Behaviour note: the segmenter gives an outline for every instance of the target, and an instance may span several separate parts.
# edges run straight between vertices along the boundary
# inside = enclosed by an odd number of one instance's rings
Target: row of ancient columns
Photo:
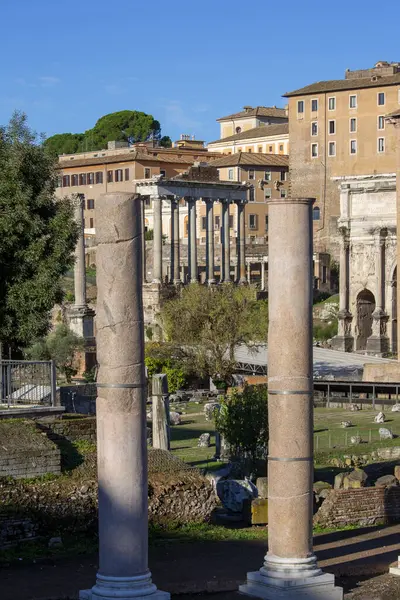
[[[163,280],[162,263],[162,249],[163,243],[162,234],[162,196],[152,196],[153,218],[153,283],[161,284]],[[192,284],[198,281],[197,236],[197,228],[196,199],[192,197],[185,197],[188,208],[188,251],[189,279]],[[167,197],[171,204],[171,282],[178,285],[181,281],[180,274],[180,244],[179,221],[179,197]],[[202,198],[206,205],[206,283],[210,285],[216,283],[214,274],[215,264],[214,231],[214,200],[209,198]],[[221,256],[221,282],[231,282],[230,269],[231,264],[230,253],[230,237],[229,200],[221,199],[222,213]],[[238,283],[246,283],[245,243],[245,203],[235,200],[238,212],[237,246],[238,262]]]

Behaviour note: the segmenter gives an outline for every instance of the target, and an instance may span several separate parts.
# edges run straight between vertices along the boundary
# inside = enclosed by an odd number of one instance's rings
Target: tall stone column
[[[75,307],[86,307],[86,278],[85,255],[84,224],[84,214],[85,196],[82,194],[76,194],[74,200],[73,198],[75,220],[78,226],[79,232],[79,236],[76,247],[75,252],[74,279]]]
[[[223,276],[222,281],[227,282],[231,282],[230,271],[230,232],[229,205],[229,201],[225,200],[221,201],[222,209],[222,246],[221,265]]]
[[[340,227],[340,254],[339,277],[339,302],[338,325],[338,334],[332,340],[332,346],[337,350],[348,352],[353,351],[354,339],[351,332],[351,326],[353,317],[349,310],[349,255],[350,249],[349,232],[346,227]]]
[[[142,261],[143,279],[144,284],[146,281],[146,249],[145,226],[145,201],[143,197],[140,197],[141,210],[142,220],[142,229],[143,233],[142,240]]]
[[[239,280],[239,284],[244,284],[247,282],[246,277],[246,269],[245,246],[245,204],[241,202],[237,202],[238,218],[238,238],[237,242],[238,262]]]
[[[368,353],[381,355],[388,354],[390,345],[387,334],[387,328],[388,316],[385,311],[385,299],[384,295],[385,277],[385,246],[387,231],[379,229],[376,234],[375,239],[375,262],[376,284],[376,306],[373,315],[372,334],[367,340],[366,348]]]
[[[206,281],[208,285],[215,284],[214,269],[215,271],[214,262],[214,212],[213,208],[214,200],[207,198],[205,199],[206,205],[206,274]]]
[[[162,198],[159,196],[151,196],[153,212],[153,283],[162,284]]]
[[[259,571],[248,573],[246,584],[239,588],[242,593],[261,599],[343,600],[343,591],[334,586],[334,576],[322,573],[318,567],[312,544],[313,486],[313,380],[312,357],[312,199],[304,198],[271,200],[269,203],[269,274],[268,391],[269,439],[268,448],[268,550],[264,564]]]
[[[168,593],[160,592],[152,582],[148,566],[148,516],[146,414],[144,351],[144,328],[142,294],[142,225],[140,202],[128,193],[110,193],[101,195],[97,203],[97,321],[97,348],[99,365],[97,409],[97,437],[99,504],[99,570],[94,588],[80,592],[80,600],[141,599],[167,600],[171,597]]]
[[[178,285],[181,283],[180,274],[180,250],[179,227],[179,200],[176,196],[171,199],[171,252],[172,282],[174,285]]]
[[[265,289],[265,264],[264,257],[261,262],[261,290],[264,291]]]
[[[188,241],[189,249],[188,247],[189,269],[189,277],[190,283],[197,283],[198,281],[197,247],[197,238],[196,215],[196,202],[195,198],[190,198],[186,198],[188,209],[188,218],[189,222],[188,233]]]

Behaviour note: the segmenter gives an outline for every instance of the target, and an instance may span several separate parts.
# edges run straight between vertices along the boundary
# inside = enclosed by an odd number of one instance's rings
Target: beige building
[[[289,101],[289,122],[291,193],[294,197],[309,196],[315,197],[314,224],[315,248],[321,252],[330,252],[338,257],[337,219],[340,214],[339,190],[336,177],[387,174],[393,174],[396,169],[396,145],[394,128],[389,127],[385,121],[385,115],[397,109],[400,103],[400,63],[379,62],[371,69],[353,71],[347,70],[344,79],[318,82],[286,94]]]
[[[287,109],[277,108],[276,106],[268,107],[259,106],[254,108],[250,106],[245,106],[242,111],[217,119],[220,124],[220,139],[225,138],[232,135],[237,134],[262,126],[276,124],[287,123],[288,119]]]

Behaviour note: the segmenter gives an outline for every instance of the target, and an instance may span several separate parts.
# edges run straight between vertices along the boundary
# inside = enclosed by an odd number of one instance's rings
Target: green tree
[[[266,301],[256,301],[253,289],[243,286],[224,285],[214,288],[198,285],[191,285],[184,288],[180,296],[165,303],[161,310],[160,319],[167,340],[181,346],[188,362],[199,376],[208,376],[228,382],[235,370],[235,350],[242,344],[256,346],[267,339],[267,327],[268,313]]]
[[[169,392],[172,393],[179,389],[185,387],[188,377],[188,373],[185,368],[185,364],[181,359],[182,354],[179,348],[175,348],[170,345],[166,345],[156,342],[151,342],[146,344],[145,359],[146,368],[149,381],[153,375],[159,373],[164,373],[167,375],[168,387]]]
[[[65,133],[63,134],[57,134],[48,138],[44,142],[44,146],[49,153],[56,156],[63,154],[70,154],[78,152],[84,150],[84,134],[79,134]]]
[[[168,136],[162,136],[160,140],[159,141],[160,146],[167,148],[168,148],[172,147],[172,141],[170,137]]]
[[[33,343],[34,340],[44,336],[48,332],[51,308],[62,299],[61,278],[74,264],[74,252],[78,231],[74,220],[72,202],[67,199],[56,201],[55,196],[56,177],[54,159],[45,151],[36,134],[28,128],[26,115],[15,113],[7,126],[0,127],[0,341],[5,349],[11,347],[14,352]]]
[[[233,455],[242,458],[249,458],[254,466],[257,459],[265,458],[268,439],[268,395],[266,386],[246,386],[242,393],[235,390],[223,401],[220,411],[216,412],[216,429],[225,439]]]
[[[54,360],[59,373],[64,376],[67,382],[71,381],[72,376],[76,375],[77,371],[76,353],[84,348],[84,340],[71,331],[65,324],[60,324],[45,338],[40,339],[24,352],[30,360]]]

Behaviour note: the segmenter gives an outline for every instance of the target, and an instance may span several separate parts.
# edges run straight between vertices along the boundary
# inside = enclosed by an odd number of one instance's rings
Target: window
[[[162,177],[166,177],[166,170],[164,169],[160,169],[160,174]]]
[[[116,170],[115,171],[115,182],[119,182],[123,181],[123,173],[122,169],[118,169]]]
[[[94,174],[95,173],[91,172],[87,174],[87,184],[90,185],[94,184]]]
[[[86,173],[81,173],[79,176],[79,185],[86,185]]]
[[[385,94],[384,92],[380,92],[377,97],[378,105],[381,106],[385,105]]]
[[[237,126],[235,132],[236,130],[236,134],[240,134],[241,132],[241,127]]]
[[[253,214],[249,214],[249,228],[253,230],[257,229],[257,215]]]
[[[103,172],[100,171],[95,173],[95,183],[98,184],[102,184],[103,182]]]
[[[357,96],[355,95],[350,95],[349,98],[349,107],[352,108],[357,108]]]
[[[281,171],[280,174],[280,181],[284,182],[285,181],[287,180],[287,171]]]
[[[71,186],[77,186],[78,184],[78,176],[77,174],[73,174],[71,177]]]
[[[265,175],[264,177],[265,181],[271,181],[272,177],[271,171],[265,171]]]
[[[90,229],[93,229],[94,227],[94,220],[95,219],[91,218],[89,220],[89,225]]]
[[[320,220],[320,208],[318,206],[314,206],[313,209],[313,220],[316,221]]]
[[[94,205],[95,203],[94,199],[88,199],[87,202],[87,209],[92,210],[94,209]]]
[[[112,183],[113,181],[113,171],[107,171],[107,181],[108,183]]]
[[[63,187],[69,187],[70,185],[70,176],[68,175],[64,175],[63,178]]]
[[[220,227],[220,216],[218,215],[214,217],[215,223],[215,228],[217,231]]]
[[[313,158],[318,157],[318,145],[317,143],[313,143],[312,145],[311,143],[311,157]]]
[[[379,138],[378,139],[378,153],[383,153],[385,150],[385,138],[381,137]]]
[[[335,156],[336,154],[336,142],[329,142],[328,149],[328,155],[331,156]]]
[[[250,202],[254,202],[255,200],[255,194],[254,187],[252,186],[249,191],[249,200]]]
[[[265,218],[265,231],[268,232],[268,215],[266,215]]]
[[[232,228],[234,227],[234,219],[233,215],[229,215],[229,227]]]
[[[279,147],[279,151],[282,152],[283,152],[284,147],[282,146],[284,145],[280,145]]]
[[[287,190],[283,188],[281,188],[280,191],[280,197],[282,198],[286,198],[287,196]]]
[[[129,179],[129,168],[125,168],[125,181],[128,181]]]
[[[323,284],[327,283],[327,268],[328,267],[324,266],[322,268],[322,282]]]
[[[62,187],[62,176],[58,176],[57,179],[57,187]]]
[[[303,114],[304,112],[304,102],[305,101],[301,100],[297,102],[297,113],[299,114]]]
[[[248,173],[249,175],[249,180],[254,180],[255,176],[255,172],[254,169],[249,169]]]
[[[356,132],[357,130],[357,119],[355,118],[350,118],[350,132]]]
[[[311,102],[311,111],[314,112],[318,111],[318,99],[312,99]]]
[[[258,148],[258,152],[261,153],[263,152],[263,150],[262,146],[259,146]]]
[[[144,171],[144,178],[147,179],[151,177],[151,169],[149,168],[145,168]]]
[[[378,116],[378,130],[384,130],[385,128],[385,120],[384,116]]]
[[[350,154],[354,154],[353,155],[357,153],[357,140],[350,140]]]
[[[328,123],[328,130],[330,135],[334,135],[336,132],[336,124],[335,120],[330,120]]]
[[[205,216],[203,216],[202,219],[202,230],[206,230],[206,222],[207,220]]]
[[[329,97],[328,100],[328,110],[332,111],[336,109],[336,98],[334,97]]]
[[[252,153],[252,149],[250,147],[248,150],[248,153]]]
[[[151,200],[149,196],[147,197],[145,197],[145,205],[146,207],[150,207],[151,205]]]
[[[269,152],[272,153],[273,151],[273,146],[269,146]]]
[[[313,136],[317,136],[318,134],[318,123],[315,121],[311,123],[311,135]]]
[[[270,199],[272,196],[272,189],[270,188],[264,188],[265,198],[266,199]]]
[[[233,180],[234,178],[234,172],[233,168],[229,168],[231,169],[228,169],[228,178],[229,180]]]

